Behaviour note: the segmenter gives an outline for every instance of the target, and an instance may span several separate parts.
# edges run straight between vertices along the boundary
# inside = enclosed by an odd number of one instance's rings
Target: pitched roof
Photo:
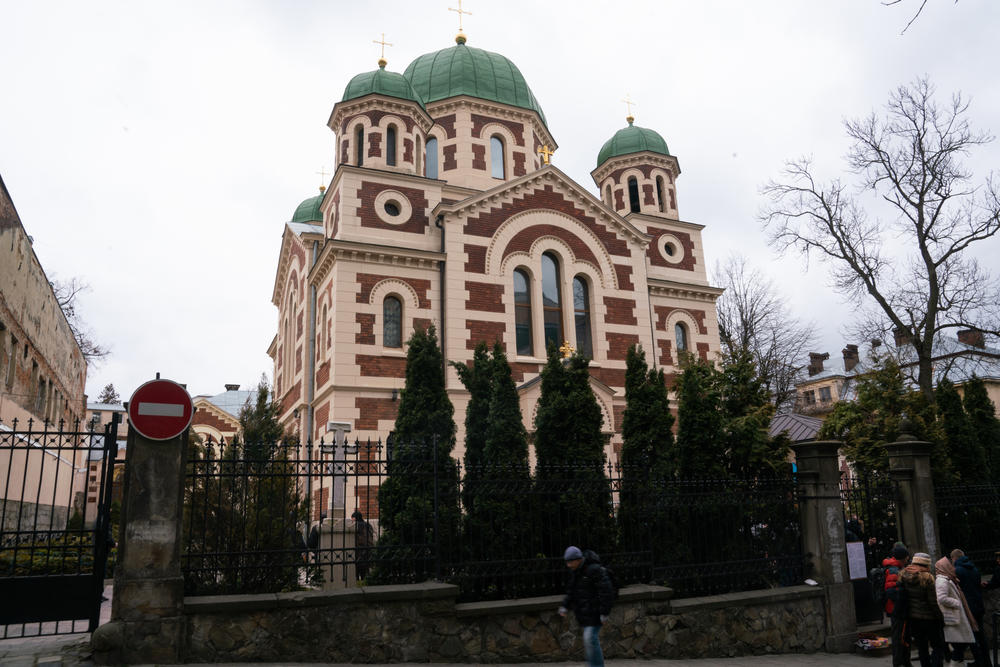
[[[782,413],[774,416],[769,427],[769,437],[775,437],[782,433],[786,433],[789,438],[793,443],[814,440],[823,423],[822,419],[795,413]]]

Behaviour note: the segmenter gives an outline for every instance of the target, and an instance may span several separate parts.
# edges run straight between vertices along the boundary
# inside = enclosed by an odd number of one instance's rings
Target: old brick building
[[[355,436],[384,436],[392,429],[405,372],[406,341],[414,328],[435,324],[448,360],[468,361],[477,342],[503,341],[520,387],[524,420],[530,432],[541,385],[532,381],[544,365],[546,345],[567,343],[592,357],[592,382],[612,443],[618,443],[624,403],[625,354],[631,344],[642,344],[649,360],[673,375],[681,348],[711,359],[719,349],[715,302],[722,290],[708,286],[700,225],[680,219],[676,185],[681,169],[660,134],[629,122],[599,149],[593,176],[597,196],[545,160],[557,146],[541,107],[516,66],[501,55],[468,46],[461,34],[454,46],[419,57],[400,74],[389,71],[383,59],[376,70],[353,77],[329,118],[338,164],[328,188],[302,203],[284,228],[272,298],[278,310],[277,334],[269,348],[284,421],[307,439],[325,435],[328,421],[350,422]],[[449,370],[448,386],[461,432],[467,396],[454,371]]]

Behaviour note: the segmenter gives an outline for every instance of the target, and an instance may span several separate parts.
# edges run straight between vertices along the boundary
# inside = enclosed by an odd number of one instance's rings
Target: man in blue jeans
[[[565,616],[568,610],[573,610],[579,623],[583,630],[583,643],[586,662],[589,667],[603,667],[604,661],[599,639],[600,627],[608,619],[614,599],[614,588],[597,554],[588,550],[584,552],[575,546],[569,546],[564,553],[564,560],[571,573],[566,595],[559,610],[560,616]]]

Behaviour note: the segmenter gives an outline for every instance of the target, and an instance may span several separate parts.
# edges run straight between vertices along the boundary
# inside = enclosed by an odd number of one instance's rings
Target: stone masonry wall
[[[558,616],[559,596],[495,602],[456,604],[457,588],[448,584],[426,583],[406,586],[379,586],[328,592],[305,592],[244,596],[187,597],[184,602],[186,621],[184,659],[189,662],[245,662],[268,661],[297,662],[546,662],[582,659],[581,633],[576,621]],[[823,649],[825,630],[823,588],[803,586],[673,601],[671,589],[652,586],[631,586],[623,589],[609,621],[602,630],[601,640],[606,658],[655,658],[716,657],[771,653],[812,652]]]

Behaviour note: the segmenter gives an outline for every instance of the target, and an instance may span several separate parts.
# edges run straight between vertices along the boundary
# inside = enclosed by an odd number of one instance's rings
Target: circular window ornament
[[[412,207],[408,199],[400,192],[393,190],[384,190],[375,197],[374,208],[376,214],[381,221],[391,225],[400,225],[409,221],[412,214]]]
[[[668,263],[675,264],[682,262],[685,256],[684,247],[678,238],[673,235],[668,233],[663,233],[657,240],[658,249],[661,255]]]

